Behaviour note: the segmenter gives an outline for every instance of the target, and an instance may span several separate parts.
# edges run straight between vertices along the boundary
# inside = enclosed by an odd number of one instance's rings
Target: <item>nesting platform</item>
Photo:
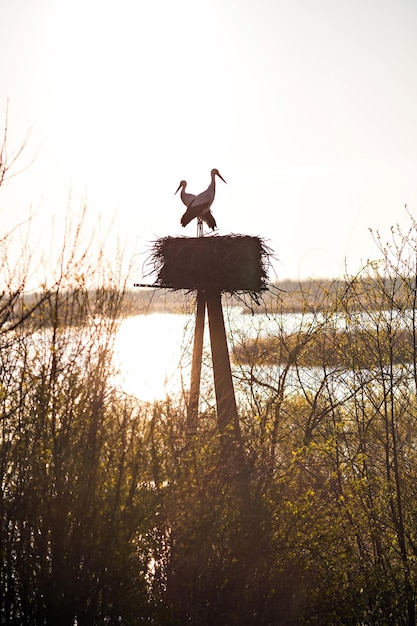
[[[182,289],[215,292],[252,292],[259,293],[267,289],[266,283],[270,252],[263,240],[258,237],[242,235],[227,235],[229,236],[191,237],[167,237],[159,239],[154,243],[152,254],[154,270],[157,275],[155,286],[176,289]]]

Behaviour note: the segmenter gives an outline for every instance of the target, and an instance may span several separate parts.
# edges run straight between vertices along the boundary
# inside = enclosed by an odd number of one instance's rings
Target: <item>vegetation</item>
[[[268,342],[249,342],[246,337],[232,337],[239,362],[235,369],[235,385],[239,396],[240,432],[220,433],[213,408],[200,414],[196,433],[188,431],[185,405],[168,401],[146,407],[114,386],[111,345],[125,306],[126,284],[122,277],[103,269],[103,258],[89,259],[67,240],[53,285],[41,288],[31,299],[23,298],[28,274],[25,254],[18,268],[7,261],[8,235],[2,239],[0,318],[0,548],[0,623],[4,625],[152,625],[400,626],[416,625],[417,559],[417,306],[417,227],[413,221],[409,233],[394,229],[390,246],[374,239],[384,264],[365,268],[360,276],[329,284],[298,290],[299,330],[287,336],[284,323],[287,312],[281,291],[276,293],[272,319],[276,328]],[[93,276],[98,285],[87,284],[86,276]]]

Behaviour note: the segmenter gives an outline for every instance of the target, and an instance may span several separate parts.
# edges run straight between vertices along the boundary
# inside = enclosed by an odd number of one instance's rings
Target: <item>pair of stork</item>
[[[211,206],[214,200],[215,194],[215,177],[218,176],[223,182],[227,183],[216,168],[211,170],[211,182],[207,189],[198,195],[191,194],[186,192],[186,188],[187,184],[185,180],[181,181],[175,193],[181,189],[181,199],[187,208],[181,219],[181,225],[184,227],[195,218],[197,218],[199,231],[202,235],[202,224],[203,220],[212,231],[217,227],[215,219],[211,212]]]

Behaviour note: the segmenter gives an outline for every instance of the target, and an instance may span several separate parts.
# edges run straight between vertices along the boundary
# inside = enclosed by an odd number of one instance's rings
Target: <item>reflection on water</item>
[[[116,337],[115,350],[115,363],[119,372],[118,381],[126,392],[136,396],[145,401],[152,401],[158,399],[163,399],[168,395],[176,394],[181,391],[181,383],[180,366],[182,353],[188,340],[190,321],[190,317],[186,315],[155,313],[154,314],[134,316],[123,321]]]

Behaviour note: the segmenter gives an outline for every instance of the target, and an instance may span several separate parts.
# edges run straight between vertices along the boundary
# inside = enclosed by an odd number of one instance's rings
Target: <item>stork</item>
[[[181,218],[181,225],[184,227],[195,218],[204,220],[213,231],[216,227],[216,223],[210,209],[215,197],[215,176],[219,176],[223,182],[226,182],[217,169],[212,169],[211,174],[211,183],[205,191],[195,196],[188,206],[186,211]]]
[[[174,195],[178,192],[181,187],[181,199],[184,204],[188,208],[189,204],[194,200],[196,194],[191,194],[186,192],[187,181],[182,180],[179,185]],[[198,216],[197,223],[197,236],[203,236],[203,224],[202,219]],[[207,222],[206,222],[209,227],[211,225]],[[214,221],[214,228],[216,225]]]
[[[204,221],[207,225],[207,226],[213,230],[217,227],[216,222],[210,210],[206,215],[198,216],[197,219],[198,223],[197,228],[197,232],[198,236],[203,236],[203,227],[202,222]],[[184,180],[182,180],[179,185],[174,195],[181,189],[181,199],[187,209],[196,196],[193,194],[187,193],[186,190],[187,182]]]

